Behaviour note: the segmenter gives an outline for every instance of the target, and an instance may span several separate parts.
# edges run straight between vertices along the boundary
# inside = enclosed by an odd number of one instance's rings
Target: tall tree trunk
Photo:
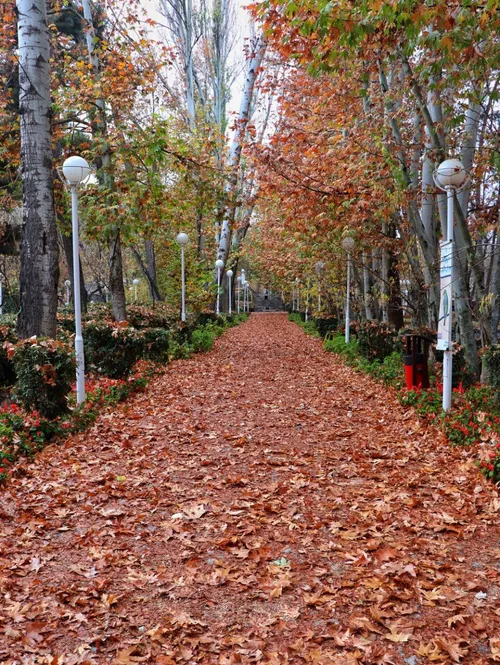
[[[117,225],[109,231],[108,242],[109,286],[112,300],[112,309],[113,317],[118,321],[126,321],[126,306],[125,291],[123,281],[123,268],[120,233],[120,227]],[[102,180],[109,189],[113,190],[113,179],[110,172],[111,164],[111,154],[107,140],[107,124],[105,103],[103,99],[97,99],[96,104],[99,120],[92,129],[104,140],[101,157],[103,173]],[[96,35],[93,22],[92,10],[90,0],[82,0],[84,17],[87,23],[86,37],[89,60],[94,72],[95,77],[98,78],[100,65],[95,49]]]
[[[151,240],[146,240],[145,243],[146,259],[146,263],[144,262],[140,253],[133,245],[131,248],[132,252],[138,264],[138,265],[147,281],[151,299],[154,302],[162,300],[156,281],[156,267],[154,245]]]
[[[492,301],[491,320],[492,343],[494,344],[498,343],[498,328],[500,320],[500,244],[498,238],[498,232],[494,236],[495,241],[492,247],[491,262],[492,260],[491,279],[489,289]],[[499,215],[499,227],[500,225],[500,213]]]
[[[126,308],[125,293],[123,281],[123,266],[121,248],[120,230],[111,236],[108,240],[109,282],[109,287],[112,294],[112,312],[113,318],[117,321],[126,321]]]
[[[239,112],[228,160],[229,178],[225,188],[226,206],[220,234],[218,250],[218,259],[222,259],[226,264],[231,245],[231,235],[236,207],[236,194],[238,179],[238,173],[243,145],[249,118],[255,84],[266,47],[266,43],[263,36],[258,36],[254,43],[249,63]]]
[[[373,319],[373,312],[371,306],[370,279],[367,254],[364,250],[362,255],[363,269],[363,293],[365,313],[366,318],[368,321]]]
[[[381,295],[382,321],[385,323],[389,323],[389,256],[386,246],[384,245],[381,250],[382,254],[381,259]],[[385,238],[387,235],[387,226],[386,222],[382,222],[382,231]]]
[[[59,252],[53,194],[51,124],[50,76],[49,68],[50,49],[45,0],[17,0],[18,20],[21,151],[23,194],[23,236],[21,248],[20,289],[20,312],[17,324],[18,333],[22,338],[37,335],[56,337],[57,292],[59,273]]]
[[[145,239],[145,249],[147,270],[150,277],[148,280],[150,295],[153,302],[158,301],[162,299],[157,286],[156,254],[155,250],[154,243],[151,239]]]

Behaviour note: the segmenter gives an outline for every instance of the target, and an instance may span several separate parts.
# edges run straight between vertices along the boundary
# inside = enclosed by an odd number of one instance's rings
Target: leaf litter
[[[280,314],[261,314],[224,335],[210,352],[170,364],[162,377],[143,394],[100,417],[91,430],[45,450],[33,462],[24,464],[0,497],[0,662],[10,665],[47,665],[152,663],[157,665],[259,663],[263,665],[306,663],[326,665],[452,663],[483,665],[500,661],[500,504],[498,492],[481,478],[464,450],[451,450],[437,429],[422,424],[413,413],[400,407],[392,391],[345,366]]]

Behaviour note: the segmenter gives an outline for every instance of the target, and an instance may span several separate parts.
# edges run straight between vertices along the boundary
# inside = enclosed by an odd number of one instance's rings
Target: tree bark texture
[[[108,243],[109,285],[112,302],[112,312],[116,321],[126,321],[126,301],[123,280],[123,269],[120,234],[120,228],[117,224],[109,230]],[[96,106],[99,119],[98,123],[93,123],[93,133],[105,139],[101,156],[103,174],[101,179],[111,192],[114,188],[114,182],[110,172],[111,166],[111,154],[107,138],[108,133],[107,129],[106,106],[104,99],[96,99]],[[96,33],[93,21],[92,8],[90,0],[82,0],[84,17],[87,23],[87,45],[89,61],[93,69],[95,78],[99,78],[100,62],[95,50]]]
[[[49,71],[50,49],[45,0],[17,0],[18,18],[21,152],[23,193],[23,236],[21,248],[20,289],[20,312],[17,325],[18,333],[22,338],[37,335],[56,337],[57,292],[59,273],[59,253],[53,193],[51,127],[50,75]]]
[[[263,37],[259,36],[255,41],[249,63],[236,127],[229,154],[228,163],[229,175],[227,184],[225,189],[226,205],[220,236],[217,259],[222,259],[226,265],[231,245],[231,237],[236,207],[236,193],[241,155],[247,127],[250,115],[250,111],[255,85],[266,47],[266,43]]]
[[[118,229],[115,234],[111,235],[108,241],[108,250],[110,289],[112,296],[112,312],[113,318],[117,321],[126,321],[126,307],[125,294],[123,282],[123,266],[121,248],[120,232]]]

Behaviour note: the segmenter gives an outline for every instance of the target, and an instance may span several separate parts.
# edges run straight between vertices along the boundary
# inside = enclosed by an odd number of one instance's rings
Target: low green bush
[[[0,482],[6,479],[8,466],[21,456],[32,458],[35,453],[43,448],[59,429],[57,423],[42,417],[38,412],[24,413],[17,404],[11,404],[0,412]]]
[[[74,309],[67,307],[57,312],[57,325],[59,331],[66,331],[70,333],[75,333],[75,319],[73,310]]]
[[[195,352],[206,351],[211,349],[215,341],[217,335],[213,327],[205,326],[206,327],[197,328],[192,332],[191,343],[193,348]]]
[[[374,360],[372,373],[387,385],[391,385],[398,388],[402,388],[404,384],[404,370],[402,356],[400,352],[393,352],[393,353],[385,357],[382,363]]]
[[[324,316],[322,317],[316,317],[314,320],[316,327],[319,334],[322,338],[325,338],[327,334],[338,330],[338,317],[328,317]]]
[[[146,344],[144,337],[139,331],[126,325],[110,324],[103,322],[91,321],[86,324],[84,332],[85,355],[88,368],[111,378],[120,378],[128,376],[133,366],[140,358],[144,356]]]
[[[137,304],[131,304],[127,306],[127,316],[129,325],[137,329],[150,328],[165,328],[169,327],[171,314],[164,303],[157,303],[153,309]]]
[[[386,324],[373,321],[368,321],[361,323],[358,327],[357,338],[359,347],[359,351],[361,355],[371,361],[375,359],[382,361],[386,357],[390,355],[397,350],[398,342],[396,332]]]
[[[53,418],[67,409],[67,396],[75,379],[75,362],[73,349],[62,342],[56,340],[32,338],[28,340],[22,340],[15,345],[13,358],[17,381],[14,387],[15,398],[28,410],[37,410],[42,417]]]
[[[219,323],[223,320],[221,315],[217,315],[214,311],[203,311],[198,313],[196,317],[196,327],[203,326],[212,323]]]
[[[141,331],[145,346],[144,351],[144,359],[160,363],[167,363],[169,358],[170,334],[168,330],[161,328],[151,328]]]
[[[359,357],[359,351],[358,344],[356,339],[351,339],[347,345],[345,342],[345,337],[341,335],[330,335],[329,333],[323,344],[324,350],[344,356],[349,364],[355,365],[357,360]]]

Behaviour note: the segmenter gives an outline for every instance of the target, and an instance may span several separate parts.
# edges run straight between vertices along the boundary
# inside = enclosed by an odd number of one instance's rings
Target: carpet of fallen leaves
[[[156,384],[115,411],[103,414],[92,430],[45,450],[0,495],[0,662],[12,665],[93,663],[136,664],[312,663],[321,665],[455,663],[482,665],[500,661],[500,501],[496,489],[483,480],[463,451],[451,450],[437,430],[422,425],[411,412],[399,407],[393,393],[343,365],[281,314],[260,314],[222,336],[212,352],[172,363]]]

